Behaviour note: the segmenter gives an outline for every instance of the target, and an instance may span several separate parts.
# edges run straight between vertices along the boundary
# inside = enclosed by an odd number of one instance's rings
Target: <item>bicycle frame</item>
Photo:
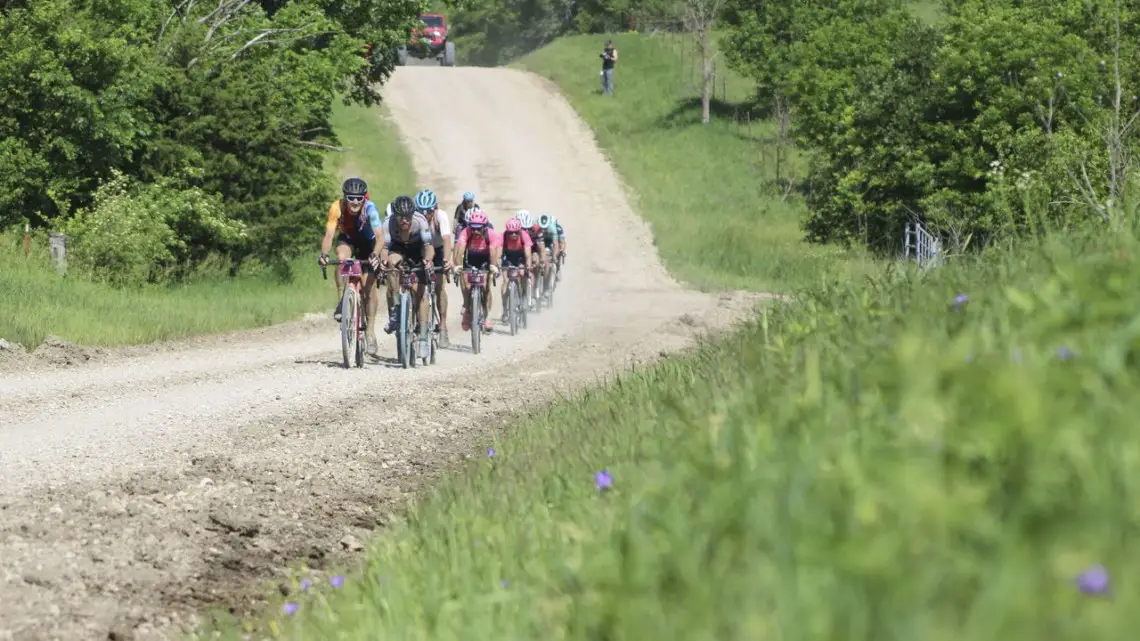
[[[346,368],[350,368],[354,363],[357,368],[363,367],[366,337],[363,310],[363,286],[364,274],[372,272],[370,264],[354,259],[328,260],[326,265],[321,265],[322,277],[327,280],[327,265],[339,266],[338,273],[345,281],[345,290],[353,292],[351,309],[345,309],[343,303],[347,297],[342,293],[341,322],[342,354]]]

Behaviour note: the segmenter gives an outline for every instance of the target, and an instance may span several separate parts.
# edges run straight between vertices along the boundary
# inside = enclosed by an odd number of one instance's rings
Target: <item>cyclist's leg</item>
[[[439,316],[439,321],[440,345],[446,348],[449,344],[447,321],[447,303],[448,301],[446,287],[447,283],[445,276],[442,272],[433,273],[436,304]],[[435,253],[432,266],[442,269],[444,262],[444,255],[441,247],[437,247]]]
[[[334,319],[338,322],[340,322],[342,314],[341,306],[343,301],[343,291],[347,281],[341,277],[339,265],[334,268],[334,274],[337,293],[337,301],[334,313]],[[343,260],[352,257],[352,247],[344,237],[340,236],[334,249],[334,255],[337,260]]]
[[[460,272],[460,285],[463,304],[462,311],[462,330],[467,332],[470,328],[471,314],[471,294],[468,279],[466,272]],[[465,260],[463,267],[466,268],[470,266]]]
[[[398,326],[399,321],[398,316],[399,311],[396,299],[400,291],[399,273],[397,268],[404,259],[403,248],[394,245],[388,252],[387,262],[388,272],[386,276],[387,301],[388,305],[388,322],[384,332],[391,334]]]
[[[492,307],[494,286],[490,286],[490,280],[489,261],[482,268],[487,271],[488,286],[485,289],[485,298],[483,302],[483,309],[484,329],[490,332],[492,328],[490,315]]]
[[[502,309],[501,322],[505,323],[509,322],[507,304],[508,296],[506,295],[508,284],[508,279],[506,276],[506,271],[510,263],[504,252],[504,255],[501,260],[500,269],[501,276],[502,274],[500,291],[502,303]]]
[[[364,311],[366,324],[366,334],[369,341],[369,346],[374,352],[378,346],[375,334],[375,320],[378,303],[378,299],[376,287],[376,276],[371,271],[361,270],[365,272],[361,288],[361,294],[362,298],[361,305]],[[356,244],[352,249],[352,257],[362,263],[366,263],[371,252],[371,246],[367,244]]]

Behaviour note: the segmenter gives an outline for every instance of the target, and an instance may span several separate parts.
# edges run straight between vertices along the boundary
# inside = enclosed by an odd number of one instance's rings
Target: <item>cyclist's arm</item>
[[[321,253],[327,255],[331,250],[334,237],[340,217],[340,205],[339,200],[332,202],[329,208],[327,217],[325,234],[321,243]]]
[[[533,242],[529,234],[525,230],[521,232],[521,234],[523,240],[525,259],[525,265],[528,270],[533,267]]]
[[[503,235],[489,226],[489,240],[491,252],[491,264],[497,266],[502,263],[503,241]]]
[[[458,234],[453,251],[452,259],[453,265],[462,266],[462,262],[460,259],[466,247],[469,231],[465,226]]]
[[[390,226],[393,219],[389,217],[382,225],[383,234],[377,234],[378,240],[382,237],[383,241],[379,254],[382,264],[387,265],[388,263],[388,256],[391,245],[391,237]]]
[[[445,259],[450,261],[453,249],[452,236],[452,232],[449,221],[443,212],[438,212],[436,217],[439,223],[440,234],[443,243],[442,248]]]
[[[433,231],[432,226],[427,220],[426,216],[417,213],[416,223],[419,223],[419,236],[424,246],[423,253],[423,258],[425,267],[431,264],[434,257],[435,248],[433,242]]]
[[[370,201],[365,204],[365,212],[374,236],[374,241],[373,254],[380,255],[386,242],[385,236],[381,233],[377,233],[377,230],[386,228],[381,219],[380,212],[373,202]]]

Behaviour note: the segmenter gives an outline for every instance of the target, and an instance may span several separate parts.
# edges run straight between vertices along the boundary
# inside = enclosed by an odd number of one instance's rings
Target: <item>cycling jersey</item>
[[[533,245],[530,235],[524,231],[517,232],[502,232],[503,261],[505,263],[517,266],[526,264],[527,253],[533,250]]]
[[[330,204],[326,224],[326,233],[330,233],[339,229],[339,235],[344,242],[354,245],[366,242],[374,242],[376,237],[376,231],[382,227],[380,212],[372,201],[366,199],[360,212],[355,215],[349,210],[346,203],[341,199],[337,199]]]
[[[464,256],[464,265],[467,266],[484,264],[490,261],[491,249],[496,248],[501,248],[503,239],[501,234],[490,227],[486,228],[483,234],[472,234],[469,227],[464,227],[460,232],[456,240],[456,247],[465,247]]]
[[[465,208],[463,202],[460,202],[457,206],[455,212],[456,227],[466,226],[467,214],[472,210],[479,207],[478,203],[474,203],[469,207]]]
[[[452,235],[451,225],[443,211],[436,209],[433,214],[421,213],[428,221],[432,232],[432,245],[438,249],[444,246],[443,236]]]
[[[431,245],[433,240],[431,227],[423,215],[418,213],[413,215],[407,241],[402,240],[396,216],[389,218],[383,226],[385,247],[391,251],[396,247],[411,247],[417,245],[423,246]]]
[[[565,234],[560,222],[556,222],[553,228],[544,228],[542,231],[544,244],[548,247],[552,246],[555,239],[560,241],[565,239]]]

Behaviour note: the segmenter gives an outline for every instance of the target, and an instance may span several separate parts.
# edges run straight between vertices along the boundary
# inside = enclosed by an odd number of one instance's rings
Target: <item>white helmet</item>
[[[516,218],[520,221],[521,225],[525,228],[529,227],[533,225],[533,220],[532,216],[529,211],[524,209],[520,209],[516,215]]]

